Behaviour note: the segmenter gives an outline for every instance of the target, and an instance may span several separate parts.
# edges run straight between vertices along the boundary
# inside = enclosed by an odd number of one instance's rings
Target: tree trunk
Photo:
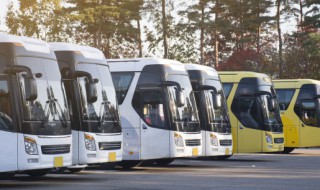
[[[166,4],[165,0],[162,0],[162,19],[163,33],[163,37],[164,53],[164,58],[168,58],[168,51],[167,36],[167,26],[166,17],[165,4]]]
[[[203,1],[200,1],[201,11],[201,19],[200,34],[200,64],[204,64],[204,14],[205,14],[204,10],[205,6]]]
[[[281,0],[277,0],[277,12],[276,19],[277,23],[278,39],[279,45],[278,50],[279,48],[278,52],[279,56],[279,78],[281,79],[283,76],[283,63],[282,46],[282,36],[280,24],[280,16],[281,4]]]
[[[217,25],[215,25],[214,29],[215,37],[214,35],[215,43],[215,68],[217,69],[219,65],[219,54],[218,43],[219,45],[218,38],[218,34]],[[218,21],[219,17],[219,0],[216,0],[215,13],[215,21]]]
[[[299,0],[300,15],[300,29],[302,33],[304,31],[302,26],[303,24],[303,5],[302,0]]]
[[[141,20],[137,19],[138,33],[138,38],[139,52],[139,57],[142,57],[142,47],[141,32],[141,28],[140,21]]]

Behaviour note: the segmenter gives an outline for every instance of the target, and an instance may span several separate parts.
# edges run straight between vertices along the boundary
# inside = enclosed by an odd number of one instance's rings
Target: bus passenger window
[[[0,81],[0,130],[12,130],[12,125],[11,112],[10,95],[9,93],[7,81]]]
[[[158,128],[165,128],[165,124],[164,107],[161,94],[160,92],[144,92],[143,95],[143,118],[146,123],[151,126]]]
[[[302,120],[306,125],[317,126],[316,108],[316,106],[315,102],[308,101],[304,101],[302,102],[301,103],[301,109],[302,107],[301,114],[301,118]]]

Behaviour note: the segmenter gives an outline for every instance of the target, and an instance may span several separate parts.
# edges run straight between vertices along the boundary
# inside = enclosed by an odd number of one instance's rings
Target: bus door
[[[8,78],[0,75],[0,144],[3,146],[0,146],[0,159],[1,163],[0,172],[13,171],[18,170],[17,159],[18,161],[18,156],[17,152],[18,148],[17,140],[18,136],[14,130],[12,116],[12,99],[13,95],[10,89],[10,84],[9,86]]]
[[[142,117],[141,122],[141,159],[147,159],[168,158],[170,155],[170,134],[167,118],[165,113],[166,107],[165,109],[165,104],[163,92],[159,89],[141,89],[140,93],[142,113],[141,114]]]
[[[259,118],[258,116],[259,114],[257,102],[257,98],[253,96],[251,97],[239,97],[235,100],[238,105],[238,115],[237,113],[238,120],[237,131],[238,147],[238,152],[240,153],[257,152],[261,152],[262,150],[262,132],[261,127],[259,123]]]

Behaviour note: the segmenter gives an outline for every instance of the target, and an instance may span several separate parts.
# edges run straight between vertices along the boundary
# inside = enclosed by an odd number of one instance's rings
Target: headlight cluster
[[[25,136],[24,138],[25,146],[25,150],[27,154],[32,155],[38,155],[38,150],[36,141],[32,138],[28,137]]]
[[[210,136],[210,141],[213,146],[218,146],[218,139],[215,135],[211,133]]]
[[[87,134],[83,135],[85,136],[85,146],[87,150],[92,151],[96,151],[96,149],[95,140],[93,136]]]
[[[177,133],[174,133],[174,138],[176,146],[180,147],[184,147],[184,144],[183,139],[181,135]]]
[[[272,136],[271,135],[266,133],[266,141],[268,144],[272,144]]]

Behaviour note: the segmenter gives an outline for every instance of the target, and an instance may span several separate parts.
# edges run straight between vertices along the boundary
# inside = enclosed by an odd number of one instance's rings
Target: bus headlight
[[[272,136],[271,135],[266,133],[266,141],[268,144],[272,144]]]
[[[177,133],[174,133],[174,138],[176,146],[180,147],[184,147],[184,144],[183,139],[181,135]]]
[[[83,135],[85,136],[85,146],[87,150],[92,151],[96,151],[96,149],[95,140],[93,136],[87,134]]]
[[[218,139],[214,134],[210,134],[210,141],[213,146],[218,146]]]
[[[25,146],[25,150],[27,154],[32,155],[38,155],[38,150],[36,141],[32,138],[28,137],[25,136],[24,138]]]

